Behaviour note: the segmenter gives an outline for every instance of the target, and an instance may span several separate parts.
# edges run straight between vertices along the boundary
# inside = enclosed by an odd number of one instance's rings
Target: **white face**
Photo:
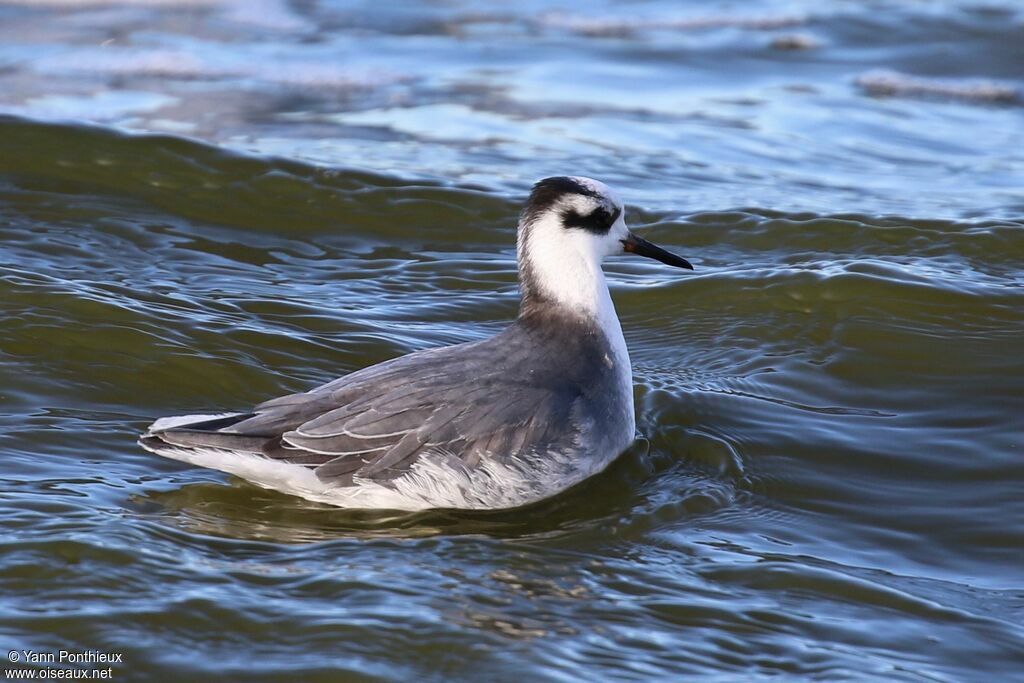
[[[518,245],[521,279],[524,284],[524,297],[532,293],[560,302],[576,311],[597,314],[600,309],[607,309],[600,317],[614,316],[600,264],[606,256],[624,253],[623,240],[629,236],[621,200],[604,184],[591,179],[578,177],[546,179],[536,186],[521,220]]]
[[[571,195],[565,199],[581,217],[592,217],[604,215],[604,211],[610,216],[618,216],[605,234],[579,228],[566,228],[571,232],[582,232],[598,243],[594,251],[604,256],[624,253],[622,241],[630,234],[625,222],[625,209],[621,200],[614,191],[602,182],[589,178],[577,176],[570,178],[593,192],[598,196]]]
[[[561,176],[544,179],[535,184],[520,220],[517,248],[523,300],[529,309],[530,301],[544,299],[558,301],[571,308],[598,314],[599,318],[615,318],[601,266],[605,257],[626,252],[654,259],[668,265],[693,269],[687,261],[631,233],[625,224],[623,204],[614,192],[601,182],[589,178]]]
[[[590,261],[601,262],[606,256],[623,253],[623,241],[630,234],[625,222],[625,211],[623,203],[607,185],[599,181],[583,177],[569,177],[573,181],[586,190],[587,194],[571,192],[561,195],[532,218],[529,238],[531,251],[543,251],[559,255],[563,258],[579,255]]]

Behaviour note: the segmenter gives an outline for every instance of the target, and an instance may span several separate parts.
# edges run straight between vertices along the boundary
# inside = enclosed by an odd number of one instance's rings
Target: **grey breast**
[[[602,331],[570,316],[541,312],[521,318],[500,334],[483,341],[417,352],[359,371],[307,392],[285,396],[258,405],[248,415],[166,430],[150,437],[178,447],[214,447],[254,452],[273,459],[313,467],[320,480],[340,486],[352,485],[355,476],[385,482],[406,472],[421,457],[428,454],[450,460],[453,466],[474,468],[485,458],[509,459],[574,448],[584,425],[612,425],[622,423],[624,408],[614,371],[609,364],[609,345]]]

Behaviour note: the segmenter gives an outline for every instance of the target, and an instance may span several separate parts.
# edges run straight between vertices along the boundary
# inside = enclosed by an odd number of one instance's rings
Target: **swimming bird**
[[[411,510],[433,508],[505,509],[546,499],[605,469],[635,438],[632,372],[626,345],[601,266],[604,257],[628,252],[692,270],[689,262],[633,234],[626,226],[624,204],[606,184],[585,177],[552,177],[536,182],[518,221],[517,250],[521,302],[517,319],[501,332],[485,340],[419,351],[359,370],[311,390],[266,401],[245,412],[161,418],[140,437],[142,447],[169,458],[234,474],[258,485],[336,506]]]

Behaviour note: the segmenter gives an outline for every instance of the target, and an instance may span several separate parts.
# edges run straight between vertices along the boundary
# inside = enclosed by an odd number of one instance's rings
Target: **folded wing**
[[[511,458],[570,445],[578,436],[576,407],[581,395],[575,381],[551,379],[554,375],[520,358],[500,358],[487,341],[423,351],[360,371],[308,392],[285,396],[258,405],[249,413],[153,430],[145,438],[182,448],[213,448],[257,454],[265,458],[310,467],[322,482],[347,487],[357,477],[385,482],[406,472],[418,459],[428,455],[449,460],[453,465],[472,468],[484,460]]]

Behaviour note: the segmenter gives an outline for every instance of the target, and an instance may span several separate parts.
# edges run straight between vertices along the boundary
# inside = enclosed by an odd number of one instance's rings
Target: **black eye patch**
[[[606,234],[619,217],[621,210],[617,208],[611,212],[601,206],[590,213],[585,215],[580,214],[574,209],[563,210],[562,217],[563,226],[567,229],[575,228],[582,229],[595,234]]]

